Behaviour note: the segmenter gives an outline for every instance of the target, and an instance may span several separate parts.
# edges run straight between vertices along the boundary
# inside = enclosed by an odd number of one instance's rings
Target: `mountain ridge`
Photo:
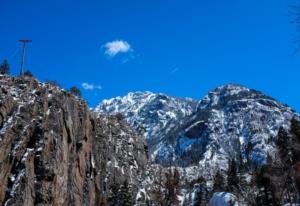
[[[216,88],[208,92],[209,93],[200,100],[194,100],[190,98],[178,98],[161,93],[145,92],[131,92],[126,96],[105,100],[95,108],[95,112],[111,114],[121,113],[131,126],[146,137],[149,147],[149,151],[153,162],[159,163],[165,165],[191,166],[197,164],[205,165],[209,159],[203,162],[202,160],[212,152],[219,149],[208,149],[209,146],[220,147],[225,151],[218,151],[220,155],[224,153],[226,157],[221,165],[225,165],[225,160],[229,158],[236,158],[235,152],[228,149],[226,145],[218,141],[221,139],[229,144],[231,141],[235,141],[239,149],[244,151],[247,143],[252,143],[259,147],[257,151],[253,151],[252,158],[262,162],[266,161],[268,153],[272,151],[274,147],[274,140],[268,152],[265,148],[265,143],[257,143],[260,141],[268,141],[276,136],[280,126],[288,128],[289,122],[293,116],[299,116],[294,110],[271,97],[266,95],[259,91],[237,84],[230,83]],[[139,129],[140,125],[147,129],[143,130]],[[152,100],[147,99],[147,98],[151,94]],[[168,117],[169,113],[173,113],[172,117]],[[150,135],[148,131],[153,131]]]

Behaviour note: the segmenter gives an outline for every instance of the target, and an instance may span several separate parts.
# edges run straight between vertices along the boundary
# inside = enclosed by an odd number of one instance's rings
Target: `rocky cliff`
[[[0,205],[96,205],[105,204],[112,205],[115,200],[112,188],[120,188],[125,181],[132,193],[134,201],[138,191],[142,190],[142,180],[145,176],[147,165],[147,148],[144,139],[134,133],[120,117],[110,117],[91,113],[83,100],[51,84],[43,84],[30,77],[19,78],[0,75]]]

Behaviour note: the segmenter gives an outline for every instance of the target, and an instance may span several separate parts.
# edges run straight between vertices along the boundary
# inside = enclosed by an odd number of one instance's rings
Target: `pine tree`
[[[291,145],[292,149],[292,158],[293,170],[295,178],[295,182],[298,192],[298,201],[300,201],[300,122],[294,117],[291,121],[291,127],[290,131],[292,136],[291,142],[292,141]]]
[[[291,121],[291,133],[294,134],[300,141],[300,123],[294,116]]]
[[[120,203],[120,196],[119,198],[120,190],[120,186],[119,184],[115,182],[115,179],[110,188],[110,195],[108,199],[109,206],[110,205],[119,205]]]
[[[0,74],[4,75],[5,74],[10,74],[10,67],[7,60],[5,59],[1,65],[0,66]]]
[[[291,127],[290,131],[292,135],[292,145],[291,143],[292,148],[293,164],[294,164],[300,161],[300,122],[293,118],[291,121]]]
[[[168,172],[164,175],[166,175],[165,188],[165,198],[166,204],[164,204],[170,206],[174,205],[177,205],[179,202],[178,198],[180,185],[180,175],[177,169],[175,168],[176,169],[169,168]]]
[[[154,197],[153,199],[157,205],[162,206],[164,205],[164,185],[163,178],[162,169],[160,166],[158,169],[157,175],[157,179],[155,179],[153,191],[151,192],[153,192],[152,196]]]
[[[70,88],[69,92],[74,95],[80,97],[81,97],[81,91],[76,87],[74,86]]]
[[[215,175],[213,179],[214,184],[213,185],[213,192],[218,192],[225,191],[225,181],[223,176],[219,170],[218,170]]]
[[[27,70],[28,71],[25,71],[23,75],[29,77],[33,77],[33,75],[31,71]]]
[[[132,192],[127,180],[125,180],[124,184],[121,186],[120,191],[120,199],[121,205],[126,206],[130,206],[134,205],[133,197]]]
[[[102,206],[107,206],[107,202],[105,197],[101,197],[99,205]]]
[[[290,147],[291,145],[289,139],[290,139],[286,131],[281,127],[278,132],[276,144],[279,151],[279,154],[283,164],[284,168],[289,167],[292,163],[291,149]]]
[[[246,164],[247,169],[252,170],[253,170],[255,166],[255,162],[252,161],[251,156],[250,156],[254,149],[254,144],[250,141],[249,140],[245,148],[245,154],[247,162],[246,161],[247,166]]]
[[[227,174],[227,190],[230,192],[235,192],[238,188],[238,184],[239,184],[238,180],[239,180],[237,172],[237,165],[235,160],[234,159],[230,159],[228,165],[229,163]]]
[[[245,199],[248,194],[248,190],[249,190],[245,175],[244,175],[247,170],[246,165],[243,160],[242,156],[240,156],[239,159],[238,169],[237,174],[238,178],[237,182],[238,182],[236,194],[239,199],[241,195],[242,196],[243,196]]]
[[[256,171],[256,176],[255,178],[256,184],[259,190],[258,194],[256,198],[256,203],[257,205],[270,206],[276,206],[280,203],[279,202],[276,198],[275,191],[275,189],[271,182],[270,175],[270,173],[272,169],[270,164],[266,165],[265,165],[258,169],[257,173]]]
[[[206,206],[208,201],[208,191],[207,187],[205,183],[200,183],[202,184],[198,184],[194,185],[194,198],[192,202],[192,206]]]

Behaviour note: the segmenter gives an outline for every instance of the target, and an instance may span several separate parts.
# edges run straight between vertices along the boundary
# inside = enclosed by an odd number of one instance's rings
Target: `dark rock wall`
[[[42,84],[32,78],[19,78],[0,76],[0,205],[98,205],[111,196],[110,186],[114,183],[122,184],[126,180],[133,185],[133,192],[136,194],[143,177],[143,169],[147,163],[145,144],[142,138],[134,134],[124,122],[117,117],[111,117],[97,116],[91,113],[84,101],[50,84]]]

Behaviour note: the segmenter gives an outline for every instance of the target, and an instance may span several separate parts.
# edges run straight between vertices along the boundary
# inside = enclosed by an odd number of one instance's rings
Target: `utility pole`
[[[19,40],[17,41],[23,43],[22,52],[22,57],[21,64],[20,75],[23,76],[24,72],[25,55],[26,49],[26,43],[29,43],[33,41],[31,40]]]

